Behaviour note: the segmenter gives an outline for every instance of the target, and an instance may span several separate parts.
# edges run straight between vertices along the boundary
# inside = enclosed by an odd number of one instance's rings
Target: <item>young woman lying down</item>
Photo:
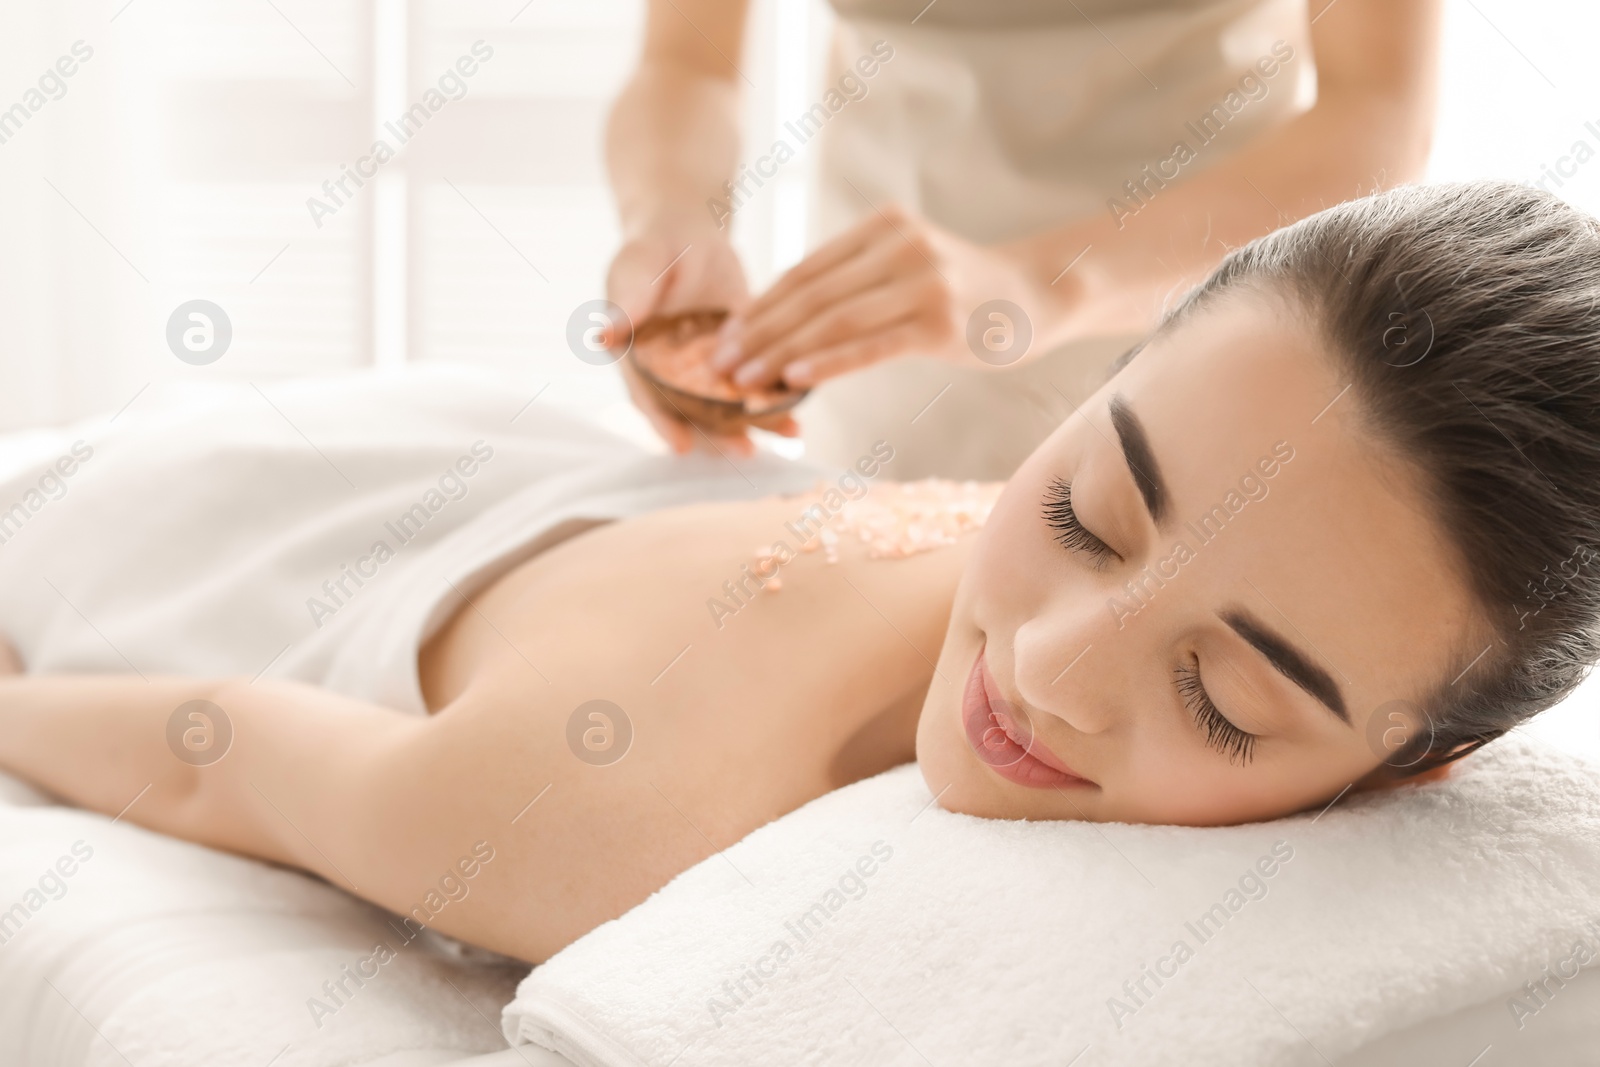
[[[908,503],[942,491],[874,483],[851,521],[899,529],[878,547],[847,532],[824,551],[793,553],[771,589],[747,578],[752,545],[769,545],[816,501],[796,496],[675,507],[592,528],[526,560],[470,600],[417,651],[428,716],[408,716],[315,687],[272,679],[18,675],[0,683],[0,765],[75,803],[181,838],[307,870],[404,914],[472,849],[480,830],[520,815],[489,863],[473,863],[473,892],[432,919],[440,932],[537,962],[757,827],[843,785],[915,758],[939,805],[981,817],[1213,825],[1272,819],[1441,769],[1572,692],[1596,658],[1600,589],[1590,548],[1600,541],[1600,225],[1554,198],[1505,183],[1402,189],[1335,207],[1233,252],[1002,487],[981,529],[930,548],[892,522]],[[235,735],[226,757],[205,767],[174,759],[165,734],[174,707],[199,698],[226,708]],[[624,709],[633,735],[625,759],[578,759],[567,737],[575,709],[600,698]],[[661,645],[693,647],[662,672]],[[726,613],[707,609],[707,591],[725,590]],[[961,525],[948,507],[923,526]]]

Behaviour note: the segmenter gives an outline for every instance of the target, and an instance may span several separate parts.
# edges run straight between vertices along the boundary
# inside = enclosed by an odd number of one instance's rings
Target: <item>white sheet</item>
[[[33,891],[40,906],[20,921],[13,916],[0,949],[0,1063],[43,1067],[190,1064],[263,1065],[280,1053],[277,1066],[354,1064],[387,1052],[419,1048],[444,1049],[459,1057],[506,1047],[490,1023],[525,968],[462,962],[426,940],[404,941],[385,913],[309,877],[148,833],[136,827],[68,809],[0,806],[0,910],[27,904]],[[396,955],[361,987],[344,977],[343,967],[360,965],[382,943]],[[76,846],[90,856],[69,876],[40,889],[40,879]],[[322,983],[343,979],[351,995],[332,1001]],[[314,1000],[335,1007],[331,1014],[309,1007]]]

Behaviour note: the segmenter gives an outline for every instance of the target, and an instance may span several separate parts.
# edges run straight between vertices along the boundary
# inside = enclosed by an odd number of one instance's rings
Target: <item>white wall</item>
[[[39,76],[79,41],[94,53],[66,83],[65,95],[34,112],[0,148],[0,429],[60,423],[198,380],[276,378],[435,358],[495,365],[536,389],[550,384],[546,402],[608,407],[628,419],[613,372],[577,362],[564,346],[565,323],[574,306],[603,293],[604,267],[618,236],[601,163],[601,123],[639,47],[641,0],[112,0],[5,0],[0,5],[0,110],[22,101]],[[816,77],[793,51],[821,44],[822,7],[811,0],[757,0],[743,68],[752,78],[747,105],[751,144],[767,144],[773,115]],[[305,202],[367,152],[382,130],[479,39],[495,52],[466,83],[466,95],[441,109],[374,178],[317,225]],[[785,189],[769,189],[736,219],[736,234],[758,285],[771,279],[778,244],[792,262],[803,223],[802,168],[791,168]],[[177,305],[195,297],[212,300],[230,316],[235,338],[223,359],[202,368],[179,363],[165,344],[166,320]]]
[[[1495,176],[1532,183],[1547,179],[1545,187],[1589,211],[1600,214],[1600,68],[1592,51],[1600,35],[1600,6],[1588,0],[1447,0],[1442,99],[1429,177],[1443,180]],[[1566,165],[1575,177],[1545,177],[1580,139],[1598,154],[1587,166]]]

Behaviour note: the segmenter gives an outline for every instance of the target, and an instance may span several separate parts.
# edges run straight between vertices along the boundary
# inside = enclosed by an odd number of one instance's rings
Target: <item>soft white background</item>
[[[192,381],[265,380],[427,360],[461,360],[497,367],[538,404],[579,405],[627,432],[641,432],[609,368],[590,367],[571,356],[563,336],[572,309],[603,293],[604,267],[618,236],[600,163],[600,124],[638,48],[642,2],[613,0],[0,0],[0,111],[11,106],[78,39],[95,49],[68,87],[0,148],[0,430],[54,424],[157,400]],[[1600,68],[1593,59],[1600,9],[1592,0],[1448,0],[1440,114],[1431,177],[1496,176],[1534,182],[1581,138],[1600,149]],[[780,120],[803,111],[814,100],[829,18],[820,0],[755,0],[746,55],[748,145],[759,155]],[[383,119],[394,118],[479,38],[495,48],[462,99],[435,115],[404,151],[319,230],[304,201],[367,149]],[[788,167],[737,215],[736,234],[754,285],[760,286],[803,253],[805,160]],[[233,320],[234,343],[222,361],[199,369],[179,363],[165,345],[165,321],[179,303],[196,297],[219,303]],[[1539,732],[1600,756],[1599,690],[1547,717]],[[1600,212],[1600,158],[1556,190],[1574,203]]]

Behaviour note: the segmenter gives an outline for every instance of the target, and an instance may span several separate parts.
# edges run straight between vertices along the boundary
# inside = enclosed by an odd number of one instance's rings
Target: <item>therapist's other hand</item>
[[[890,204],[812,253],[724,325],[719,349],[712,363],[742,386],[756,387],[782,383],[800,389],[879,361],[906,354],[972,358],[966,342],[966,319],[982,302],[1004,298],[1030,309],[1040,304],[1036,285],[1021,264],[1001,251],[974,244],[945,231],[906,208]]]
[[[627,239],[614,257],[608,273],[608,298],[624,310],[629,322],[617,325],[620,332],[655,315],[697,308],[726,308],[734,312],[749,302],[748,290],[741,262],[723,234],[697,226],[656,228]],[[715,447],[748,457],[755,447],[747,434],[708,434],[692,425],[624,360],[620,367],[631,398],[665,442],[678,455],[691,451],[698,440],[706,439]],[[612,348],[620,346],[628,339],[621,332],[607,339]],[[782,429],[795,432],[792,422]]]
[[[25,667],[21,657],[15,647],[7,637],[0,635],[0,676],[19,675],[25,673]]]

